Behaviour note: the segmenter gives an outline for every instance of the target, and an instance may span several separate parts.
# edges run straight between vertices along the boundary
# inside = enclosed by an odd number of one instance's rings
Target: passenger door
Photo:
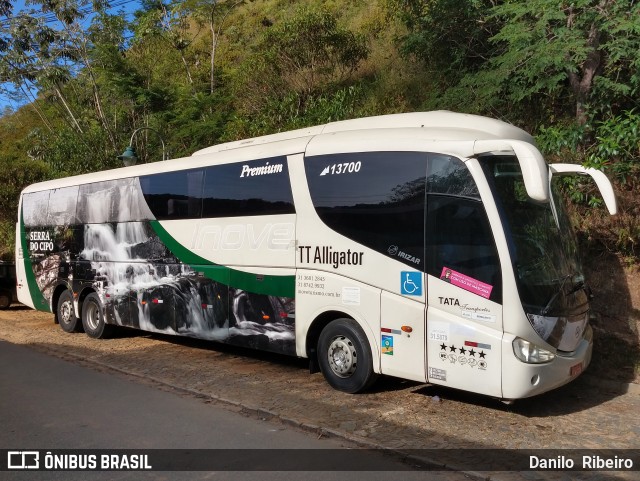
[[[427,260],[427,358],[429,382],[499,397],[501,388],[502,289],[501,270],[496,247],[486,213],[473,179],[463,162],[451,157],[435,156],[431,159],[427,185],[426,256]]]

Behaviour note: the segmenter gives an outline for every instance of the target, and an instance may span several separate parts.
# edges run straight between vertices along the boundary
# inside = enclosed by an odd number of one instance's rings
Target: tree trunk
[[[211,49],[210,60],[210,93],[214,93],[215,83],[214,69],[215,67],[215,57],[217,45],[217,38],[214,20],[215,7],[211,10],[210,23],[210,29],[212,37]]]
[[[27,99],[32,98],[28,105],[33,108],[33,109],[41,119],[43,123],[51,133],[55,133],[55,132],[51,125],[37,105],[36,100],[38,100],[28,93],[28,87],[26,88],[20,85],[20,89],[23,93]]]
[[[216,27],[214,17],[218,3],[215,1],[210,11],[209,26],[211,32],[212,38],[210,60],[210,92],[213,93],[215,86],[215,59],[218,40],[221,34],[224,23],[227,17],[236,6],[244,2],[244,0],[238,0],[230,6],[220,21],[220,22],[216,33]]]
[[[191,74],[190,71],[188,63],[182,51],[183,50],[179,50],[182,62],[183,62],[188,80],[189,84],[193,87],[193,79]]]
[[[568,76],[571,88],[576,99],[576,119],[579,125],[585,125],[588,119],[586,108],[585,106],[591,92],[593,85],[594,78],[597,74],[601,66],[602,56],[600,50],[600,31],[595,23],[591,25],[587,39],[587,45],[590,50],[585,60],[581,66],[581,78],[576,72],[568,71]],[[569,22],[573,21],[570,15]]]
[[[65,108],[69,116],[79,133],[84,134],[84,133],[75,116],[71,110],[66,100],[64,95],[59,87],[56,82],[54,88],[55,92]]]

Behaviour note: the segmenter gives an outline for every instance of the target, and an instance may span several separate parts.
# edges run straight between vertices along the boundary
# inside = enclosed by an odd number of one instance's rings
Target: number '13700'
[[[352,173],[359,172],[361,168],[361,161],[355,162],[349,162],[333,164],[326,167],[323,170],[320,174],[320,176],[329,175],[336,175],[348,173]]]

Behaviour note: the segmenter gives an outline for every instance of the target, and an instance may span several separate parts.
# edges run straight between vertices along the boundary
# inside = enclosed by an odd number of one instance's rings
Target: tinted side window
[[[76,204],[79,190],[78,186],[66,187],[68,188],[53,189],[50,194],[49,202],[48,225],[56,225],[65,226],[72,225],[77,223],[76,210]]]
[[[100,223],[137,221],[153,219],[153,216],[146,204],[137,178],[126,178],[115,180],[80,185],[78,197],[77,216],[80,223]]]
[[[440,278],[444,269],[451,269],[493,287],[489,299],[496,302],[502,302],[502,293],[500,265],[492,232],[482,202],[461,198],[429,194],[427,202],[427,243],[426,250],[428,262],[427,273]]]
[[[287,165],[286,156],[214,166],[206,168],[204,186],[202,215],[209,218],[222,217],[286,214],[295,213]]]
[[[147,204],[157,220],[200,218],[202,207],[203,170],[199,169],[176,171],[140,177],[140,184]]]
[[[334,230],[355,241],[421,270],[424,263],[424,226],[425,180],[427,165],[427,154],[411,152],[371,152],[328,155],[305,158],[305,167],[309,188],[315,209],[322,221]]]
[[[23,212],[23,219],[25,226],[43,226],[47,225],[48,219],[48,206],[50,190],[25,194],[23,198],[22,208]]]
[[[474,198],[479,200],[480,196],[478,191],[477,186],[465,164],[457,158],[441,154],[431,154],[429,160],[429,166],[427,174],[427,188],[429,193],[435,193]]]

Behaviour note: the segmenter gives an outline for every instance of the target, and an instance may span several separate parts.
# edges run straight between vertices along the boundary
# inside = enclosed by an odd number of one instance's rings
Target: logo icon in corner
[[[401,286],[400,290],[402,295],[418,296],[422,296],[422,272],[415,272],[401,271]]]
[[[39,451],[8,451],[7,468],[10,469],[39,469]]]

